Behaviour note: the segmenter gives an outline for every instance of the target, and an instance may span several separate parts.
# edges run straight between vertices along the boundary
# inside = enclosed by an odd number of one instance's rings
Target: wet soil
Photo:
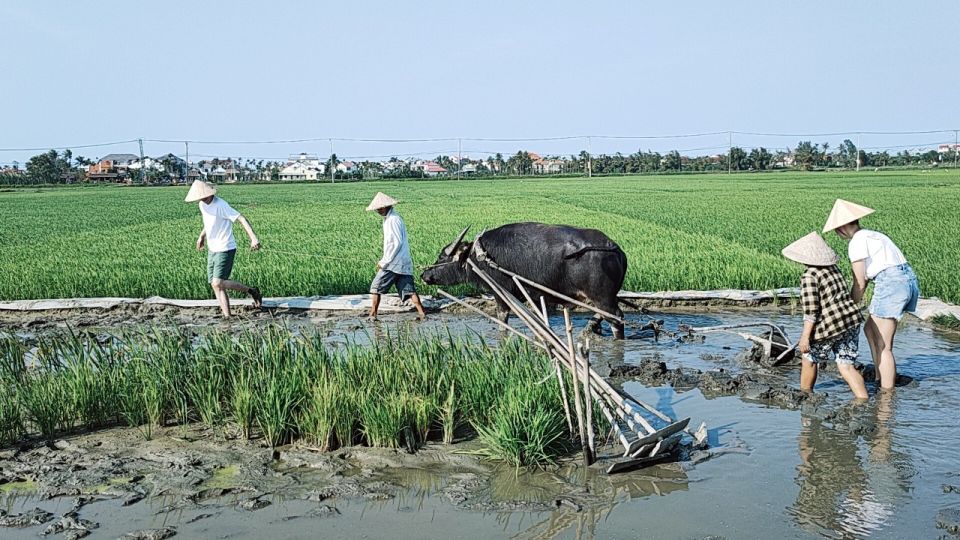
[[[943,412],[960,406],[954,391],[960,379],[960,340],[911,320],[898,335],[902,377],[892,397],[875,393],[869,403],[854,403],[832,366],[825,364],[814,394],[799,391],[796,359],[778,367],[759,363],[749,344],[736,336],[710,336],[700,343],[638,335],[619,343],[606,338],[592,341],[594,366],[625,392],[652,403],[672,416],[708,422],[709,449],[684,448],[676,462],[609,477],[598,468],[583,469],[573,457],[546,471],[519,471],[477,458],[473,441],[428,445],[415,453],[358,446],[325,453],[305,446],[282,447],[278,461],[260,441],[239,441],[227,430],[212,432],[191,426],[163,428],[148,441],[136,430],[118,428],[69,436],[51,446],[33,445],[0,451],[0,537],[33,538],[46,531],[66,537],[149,538],[178,537],[315,537],[319,530],[329,535],[404,538],[451,536],[474,538],[637,537],[730,537],[809,536],[846,537],[960,534],[960,432]],[[240,330],[278,321],[294,328],[322,328],[330,341],[378,339],[378,329],[409,325],[423,331],[450,328],[497,340],[500,332],[481,318],[453,310],[437,312],[425,323],[415,324],[413,314],[386,315],[377,326],[358,319],[356,313],[240,312],[236,319],[223,323],[216,311],[144,306],[91,313],[77,311],[0,313],[0,329],[28,336],[70,327],[108,333],[131,322]],[[667,328],[769,318],[797,333],[797,317],[782,310],[752,311],[698,308],[664,313]],[[578,313],[574,323],[581,329],[589,317]],[[872,365],[862,369],[868,382],[873,380]],[[864,341],[860,359],[869,357]]]

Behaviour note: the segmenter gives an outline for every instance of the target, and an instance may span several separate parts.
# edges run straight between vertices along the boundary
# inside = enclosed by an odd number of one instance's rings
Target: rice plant
[[[137,429],[149,440],[173,418],[182,423],[192,420],[220,429],[232,422],[244,438],[260,437],[273,448],[299,440],[325,450],[357,444],[414,450],[432,441],[453,442],[455,435],[468,437],[478,434],[487,447],[486,455],[521,465],[549,463],[568,449],[555,438],[558,424],[561,436],[568,436],[549,360],[520,341],[509,340],[496,347],[478,341],[437,334],[415,334],[405,329],[365,346],[354,343],[334,348],[325,345],[320,334],[303,336],[274,326],[233,335],[215,330],[191,340],[179,331],[134,331],[102,344],[95,337],[70,334],[47,336],[38,354],[39,364],[32,372],[17,369],[18,345],[0,343],[10,358],[0,380],[10,390],[0,400],[0,443],[9,444],[26,434],[49,439],[77,425],[91,430],[121,422]]]
[[[64,379],[59,372],[51,371],[45,371],[28,376],[16,386],[16,400],[22,408],[25,417],[39,433],[42,438],[49,442],[53,440],[58,432],[72,428],[72,409],[70,405],[69,394]]]
[[[475,424],[480,440],[486,447],[485,455],[502,459],[518,467],[549,464],[554,463],[556,456],[561,455],[568,443],[566,423],[557,393],[551,390],[553,386],[546,386],[532,382],[510,387],[491,412],[488,422]]]

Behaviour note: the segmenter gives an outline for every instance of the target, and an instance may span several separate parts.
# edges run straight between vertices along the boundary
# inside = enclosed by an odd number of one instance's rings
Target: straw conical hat
[[[793,261],[810,266],[831,266],[837,264],[838,258],[836,253],[823,239],[817,232],[812,232],[792,243],[782,250],[783,256]]]
[[[846,224],[850,223],[874,212],[873,209],[840,199],[837,199],[823,229],[823,234]]]
[[[396,205],[398,201],[387,195],[381,192],[378,192],[366,209],[366,211],[371,211],[379,209]]]
[[[194,180],[194,181],[185,199],[185,202],[195,202],[210,196],[216,194],[217,190],[215,186],[206,182],[199,180]]]

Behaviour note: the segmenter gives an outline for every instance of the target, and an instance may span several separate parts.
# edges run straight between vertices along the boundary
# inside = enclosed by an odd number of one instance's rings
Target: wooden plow
[[[792,343],[785,331],[782,327],[768,321],[755,321],[744,323],[703,327],[694,327],[686,325],[680,325],[680,331],[689,337],[699,334],[706,334],[720,332],[734,333],[755,344],[760,348],[761,354],[760,361],[765,364],[776,366],[792,358],[797,347],[797,343]],[[759,336],[748,332],[740,331],[749,328],[764,328],[768,329]]]
[[[565,336],[558,335],[550,326],[544,296],[540,294],[540,305],[535,303],[526,286],[579,306],[605,317],[616,317],[577,301],[514,273],[508,272],[524,298],[524,303],[494,280],[472,260],[468,259],[469,268],[488,285],[493,293],[507,305],[511,312],[527,326],[533,338],[441,290],[437,292],[448,299],[484,316],[506,330],[545,350],[552,357],[570,434],[581,444],[585,465],[592,465],[597,459],[593,422],[593,407],[597,407],[611,426],[611,432],[623,448],[622,457],[603,460],[611,462],[605,471],[609,474],[629,470],[675,457],[683,432],[690,434],[699,445],[706,441],[706,427],[703,423],[695,433],[687,429],[690,418],[675,420],[648,404],[624,395],[614,388],[590,366],[589,341],[575,343],[568,307],[564,307]],[[564,370],[569,374],[572,388],[568,390]],[[573,401],[573,415],[569,408]]]
[[[472,248],[472,252],[479,261],[511,278],[526,298],[530,301],[530,297],[526,292],[524,285],[540,291],[541,295],[545,293],[560,301],[588,310],[606,319],[615,321],[621,324],[626,328],[632,328],[638,331],[652,331],[655,340],[659,339],[660,334],[665,334],[674,339],[676,335],[663,329],[664,321],[651,318],[644,324],[637,324],[615,314],[597,308],[535,282],[517,273],[502,267],[498,264],[492,258],[482,247],[481,240],[485,231],[481,231],[475,238]],[[479,269],[476,264],[470,261],[470,268],[476,273]],[[647,313],[644,309],[640,308],[641,313]],[[486,281],[489,276],[482,278]],[[628,301],[621,300],[631,305]]]

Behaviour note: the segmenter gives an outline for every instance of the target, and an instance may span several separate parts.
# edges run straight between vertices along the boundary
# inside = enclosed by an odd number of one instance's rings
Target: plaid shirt
[[[805,321],[810,321],[815,323],[812,341],[819,341],[834,337],[853,327],[862,323],[864,319],[860,309],[853,301],[848,292],[845,281],[838,267],[834,265],[829,267],[808,267],[801,278],[801,299]]]

